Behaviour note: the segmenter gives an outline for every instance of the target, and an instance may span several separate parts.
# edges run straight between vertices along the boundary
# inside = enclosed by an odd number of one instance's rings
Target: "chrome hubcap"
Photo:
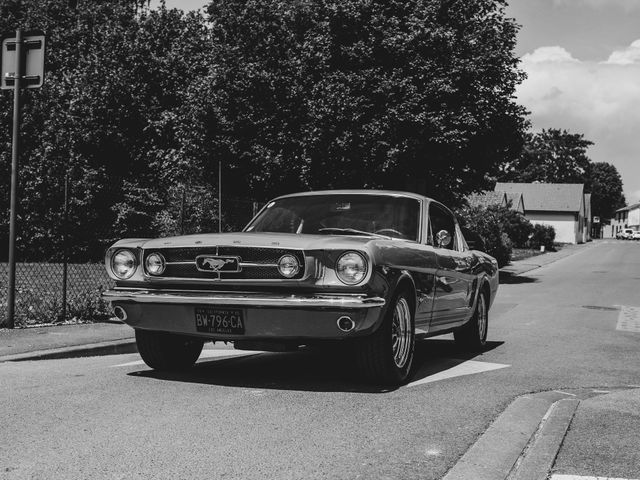
[[[392,327],[392,346],[395,365],[400,368],[404,367],[408,359],[411,348],[411,315],[409,306],[407,300],[402,297],[397,301],[394,309]]]
[[[480,341],[484,343],[486,339],[487,328],[488,318],[485,299],[484,295],[480,295],[478,300],[477,319],[479,337]]]

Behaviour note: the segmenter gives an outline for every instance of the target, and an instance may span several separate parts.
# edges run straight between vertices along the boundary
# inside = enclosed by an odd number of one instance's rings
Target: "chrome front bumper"
[[[385,299],[378,297],[368,297],[364,295],[352,294],[338,294],[290,295],[257,293],[229,292],[177,291],[127,290],[114,289],[103,292],[103,298],[111,302],[122,302],[191,305],[217,305],[224,306],[294,308],[298,309],[313,308],[323,308],[356,309],[381,307],[385,305]]]
[[[382,298],[356,294],[283,294],[256,292],[184,291],[163,291],[117,288],[103,293],[103,298],[111,302],[112,306],[120,311],[123,321],[134,328],[139,329],[171,332],[202,337],[215,340],[226,340],[315,339],[339,339],[370,334],[379,326],[386,301]],[[246,332],[242,335],[201,333],[196,327],[195,312],[199,306],[241,309]],[[346,315],[353,320],[354,328],[348,332],[340,331],[336,321]]]

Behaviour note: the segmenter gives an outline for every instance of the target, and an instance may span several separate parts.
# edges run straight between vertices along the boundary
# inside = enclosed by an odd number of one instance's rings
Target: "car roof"
[[[304,196],[350,194],[367,195],[376,195],[411,198],[423,201],[436,201],[428,197],[416,193],[401,191],[365,189],[343,189],[339,190],[326,190],[301,192],[284,195],[276,198],[275,200],[286,198]]]

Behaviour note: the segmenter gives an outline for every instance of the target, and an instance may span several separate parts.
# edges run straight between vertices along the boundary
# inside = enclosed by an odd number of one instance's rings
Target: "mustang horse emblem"
[[[212,271],[219,271],[225,264],[232,263],[236,260],[232,259],[229,259],[205,258],[202,262],[202,269],[208,269]]]

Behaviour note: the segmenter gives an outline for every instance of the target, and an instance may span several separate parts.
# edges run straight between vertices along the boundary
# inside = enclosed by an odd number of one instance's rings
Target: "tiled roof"
[[[569,212],[579,212],[583,201],[583,196],[584,184],[562,184],[540,183],[505,183],[497,182],[495,189],[497,191],[504,191],[510,193],[522,193],[524,199],[526,211],[546,211]]]
[[[620,212],[630,210],[632,210],[636,208],[640,208],[640,203],[636,203],[629,206],[624,207],[617,210],[616,211],[616,212]]]
[[[467,201],[471,207],[486,207],[494,205],[504,205],[506,201],[505,192],[489,191],[484,192],[475,194],[471,194],[466,197]]]

